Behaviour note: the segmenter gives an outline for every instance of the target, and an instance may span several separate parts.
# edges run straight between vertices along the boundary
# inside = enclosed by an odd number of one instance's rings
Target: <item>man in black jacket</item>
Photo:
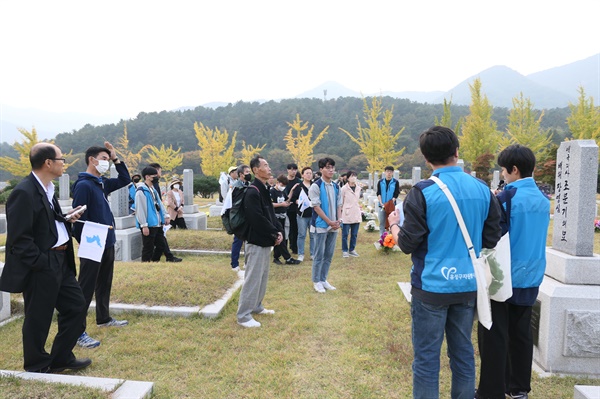
[[[7,201],[7,226],[6,263],[0,279],[0,290],[15,293],[23,292],[25,316],[22,329],[23,343],[24,369],[30,372],[60,372],[67,369],[76,370],[83,369],[93,362],[87,358],[77,360],[72,350],[82,332],[86,315],[86,301],[77,281],[73,247],[70,231],[72,226],[66,220],[54,195],[54,186],[52,180],[62,175],[65,161],[59,147],[48,143],[38,143],[32,147],[29,156],[32,172],[14,188]],[[58,331],[49,354],[45,347],[55,308],[58,312]],[[72,212],[68,221],[75,222],[80,216]]]
[[[237,316],[237,323],[244,327],[261,327],[260,323],[253,318],[253,314],[275,314],[273,310],[265,309],[262,303],[266,290],[268,278],[270,255],[272,247],[282,242],[283,236],[280,226],[277,222],[272,202],[268,191],[265,185],[271,174],[271,170],[266,160],[258,155],[250,161],[250,167],[255,176],[255,180],[246,191],[244,201],[244,208],[249,229],[245,246],[245,255],[246,259],[244,284],[240,295]]]

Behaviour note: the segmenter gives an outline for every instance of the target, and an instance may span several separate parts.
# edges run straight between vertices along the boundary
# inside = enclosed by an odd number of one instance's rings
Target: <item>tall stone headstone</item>
[[[68,213],[72,208],[72,201],[70,197],[70,178],[68,174],[64,173],[63,175],[59,177],[59,196],[58,201],[60,206],[63,213]]]
[[[374,174],[374,181],[373,179],[375,189],[376,189],[377,183],[379,179],[379,174],[380,173],[376,172]]]
[[[500,183],[500,171],[496,170],[493,171],[493,176],[491,184],[491,189],[495,190],[496,189],[497,189]]]
[[[472,177],[477,177],[476,172],[477,171],[471,171],[470,174]]]
[[[576,140],[562,143],[557,154],[553,231],[553,246],[546,250],[546,274],[541,285],[537,301],[533,308],[532,327],[534,338],[534,360],[543,370],[563,374],[580,374],[600,377],[600,300],[600,256],[593,253],[595,198],[598,168],[598,147],[593,140]]]
[[[373,173],[369,173],[368,178],[368,188],[371,189],[374,187],[373,177]]]
[[[393,179],[394,177],[397,181],[399,178],[399,172],[398,170],[394,170],[393,175]]]
[[[574,140],[576,141],[563,142],[560,146],[557,154],[554,213],[554,231],[552,245],[554,249],[576,256],[592,256],[593,252],[595,205],[597,173],[589,173],[598,169],[598,147],[594,140]]]
[[[464,172],[465,163],[464,165],[464,160],[462,159],[458,159],[457,163],[457,167],[458,165]]]
[[[421,167],[413,167],[412,170],[412,183],[413,187],[415,185],[422,180],[422,174]]]
[[[193,171],[192,169],[185,169],[183,172],[183,181],[184,207],[184,218],[188,229],[199,230],[207,230],[207,217],[205,213],[198,211],[198,205],[194,204]]]

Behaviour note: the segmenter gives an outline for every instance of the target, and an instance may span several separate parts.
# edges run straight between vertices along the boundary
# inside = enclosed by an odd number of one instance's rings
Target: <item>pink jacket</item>
[[[359,202],[361,192],[361,188],[359,184],[356,184],[355,191],[352,190],[349,184],[345,184],[341,189],[342,205],[342,219],[344,224],[350,224],[359,223],[362,221],[361,210]]]

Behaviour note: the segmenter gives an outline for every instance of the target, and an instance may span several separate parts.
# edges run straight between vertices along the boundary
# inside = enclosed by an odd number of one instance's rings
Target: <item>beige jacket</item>
[[[178,217],[183,217],[183,211],[184,199],[183,192],[179,190],[172,189],[167,192],[166,196],[167,206],[167,210],[172,221]],[[174,193],[172,193],[175,191],[179,192],[181,203],[177,211],[175,209],[177,202]]]
[[[359,184],[356,184],[355,191],[352,190],[349,184],[345,184],[341,189],[342,205],[342,216],[343,224],[350,224],[359,223],[362,221],[361,210],[359,202],[360,197],[361,193],[361,188]]]

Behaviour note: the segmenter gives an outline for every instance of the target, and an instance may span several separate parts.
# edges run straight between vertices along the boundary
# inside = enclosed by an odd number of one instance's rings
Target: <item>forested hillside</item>
[[[175,149],[181,148],[183,153],[187,153],[182,168],[192,168],[196,173],[200,173],[198,158],[198,146],[193,126],[195,121],[211,128],[226,129],[231,135],[237,131],[236,149],[241,149],[242,141],[255,146],[267,145],[262,154],[268,156],[272,151],[273,159],[271,163],[275,171],[279,171],[285,162],[285,143],[283,139],[289,128],[286,122],[292,122],[299,113],[301,119],[315,126],[314,132],[319,132],[329,125],[329,132],[315,148],[315,153],[334,155],[340,163],[338,170],[346,167],[346,163],[359,154],[359,148],[339,128],[356,133],[357,117],[362,121],[363,113],[363,100],[354,96],[325,101],[318,99],[292,99],[259,103],[240,102],[215,109],[202,107],[184,111],[141,113],[134,119],[107,125],[97,126],[86,125],[80,130],[57,135],[55,142],[65,152],[72,150],[74,154],[82,153],[89,145],[100,144],[106,139],[114,143],[121,137],[126,122],[130,149],[136,151],[146,144],[171,146]],[[416,103],[409,100],[383,97],[384,110],[393,107],[393,131],[406,127],[398,143],[398,148],[407,147],[402,158],[409,159],[418,147],[418,135],[433,124],[436,118],[441,119],[443,112],[442,105]],[[542,128],[552,130],[554,142],[559,143],[568,134],[565,120],[570,112],[568,108],[546,110],[542,123]],[[498,123],[499,131],[506,131],[508,108],[495,108],[493,117]],[[468,106],[452,106],[453,123],[470,112]],[[83,170],[82,165],[76,165],[76,170]],[[67,171],[71,174],[76,171]]]

